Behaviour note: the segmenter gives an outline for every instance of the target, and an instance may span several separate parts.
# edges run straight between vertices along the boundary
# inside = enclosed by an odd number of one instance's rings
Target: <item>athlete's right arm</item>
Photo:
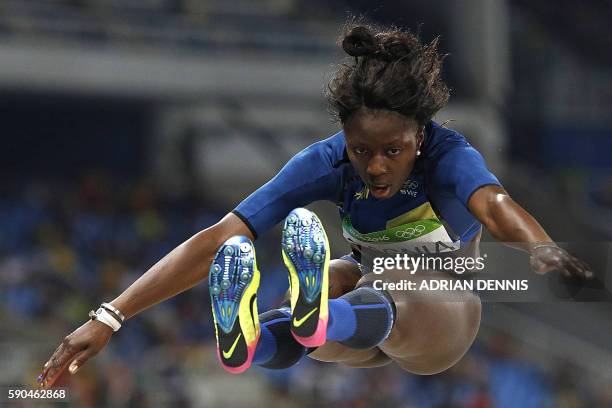
[[[233,213],[229,213],[218,223],[198,233],[176,248],[154,265],[120,295],[110,303],[121,311],[125,316],[126,320],[153,305],[193,287],[207,277],[211,263],[216,251],[226,240],[235,235],[244,235],[253,240],[253,234],[241,219]],[[109,326],[94,320],[89,320],[65,338],[47,362],[39,379],[42,387],[49,389],[69,365],[72,374],[90,358],[96,355],[108,342],[113,332]]]
[[[126,319],[153,305],[192,287],[207,277],[209,269],[216,251],[226,240],[235,235],[244,235],[253,241],[256,233],[265,231],[285,217],[293,208],[306,205],[313,201],[325,199],[335,201],[341,188],[341,171],[337,171],[335,164],[342,160],[344,149],[343,135],[339,133],[329,138],[311,145],[293,157],[279,172],[275,177],[244,200],[235,210],[213,226],[197,234],[176,248],[152,267],[118,297],[110,303],[124,314]],[[91,319],[65,338],[45,365],[40,378],[43,387],[50,388],[69,364],[72,374],[87,360],[98,353],[108,342],[113,330],[104,324]]]

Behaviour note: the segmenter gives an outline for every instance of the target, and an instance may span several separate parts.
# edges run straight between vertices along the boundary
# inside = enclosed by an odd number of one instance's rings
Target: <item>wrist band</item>
[[[101,307],[107,310],[115,315],[119,318],[121,324],[125,321],[125,316],[115,307],[109,303],[103,303],[102,302]]]
[[[121,322],[115,317],[107,310],[101,307],[96,311],[90,311],[89,316],[92,320],[96,320],[101,322],[112,328],[114,332],[118,331],[121,326]]]
[[[536,245],[531,248],[531,250],[533,250],[546,247],[559,249],[563,249],[557,245],[553,243],[549,244],[542,244]]]

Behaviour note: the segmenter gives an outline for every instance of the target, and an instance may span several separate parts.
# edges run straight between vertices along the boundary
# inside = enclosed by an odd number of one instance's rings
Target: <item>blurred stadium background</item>
[[[441,34],[441,50],[449,53],[444,74],[453,91],[450,104],[437,118],[448,119],[477,146],[515,199],[534,214],[554,238],[561,241],[610,241],[612,234],[612,66],[610,26],[612,5],[609,1],[443,0],[382,1],[214,0],[0,0],[0,289],[0,385],[30,386],[44,361],[64,336],[83,322],[90,308],[114,297],[173,247],[218,219],[279,169],[293,153],[338,129],[328,118],[322,89],[333,68],[343,57],[335,43],[347,11],[418,30],[427,41]],[[391,366],[366,371],[306,360],[288,371],[253,370],[242,376],[227,375],[215,361],[207,287],[203,284],[134,318],[115,335],[106,349],[70,381],[71,406],[111,407],[313,407],[612,407],[611,303],[485,303],[482,327],[476,344],[461,362],[443,374],[429,377],[411,376]],[[260,311],[276,305],[287,287],[276,230],[257,241],[263,275]],[[345,253],[333,205],[319,205],[338,256]]]

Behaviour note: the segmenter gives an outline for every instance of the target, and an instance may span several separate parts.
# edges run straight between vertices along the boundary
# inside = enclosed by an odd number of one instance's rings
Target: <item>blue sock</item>
[[[355,312],[353,311],[353,307],[347,300],[340,298],[338,299],[329,299],[329,316],[327,330],[327,340],[338,341],[346,340],[354,334],[357,324]]]
[[[306,353],[307,349],[296,341],[290,333],[290,328],[291,316],[289,308],[272,309],[264,313],[259,316],[261,333],[255,352],[253,359],[253,364],[272,369],[282,369],[287,368],[297,363]]]
[[[387,338],[393,325],[395,312],[394,305],[389,295],[381,291],[376,290],[370,287],[361,287],[336,299],[329,300],[329,317],[327,331],[327,340],[338,341],[350,347],[361,349],[370,348],[379,344]]]
[[[273,357],[276,352],[276,340],[273,335],[271,331],[267,327],[267,325],[260,325],[261,332],[260,336],[255,352],[252,363],[257,365],[261,365],[267,363]]]

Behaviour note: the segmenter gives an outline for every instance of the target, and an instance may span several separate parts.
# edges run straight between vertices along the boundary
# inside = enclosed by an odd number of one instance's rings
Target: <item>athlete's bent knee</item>
[[[433,335],[428,338],[429,344],[419,347],[415,354],[403,356],[393,357],[400,367],[412,373],[422,375],[430,375],[439,373],[446,370],[456,364],[467,352],[475,340],[479,328],[481,315],[481,303],[479,297],[472,293],[464,293],[464,301],[446,303],[442,312],[438,310],[436,314],[440,319],[440,325],[428,327]],[[391,344],[385,344],[381,346],[386,352],[388,348],[395,352],[400,346]],[[396,336],[395,341],[400,340]]]
[[[351,262],[343,259],[335,259],[330,261],[329,274],[329,298],[333,299],[339,297],[355,288],[355,286],[361,277],[361,273],[357,264]]]

